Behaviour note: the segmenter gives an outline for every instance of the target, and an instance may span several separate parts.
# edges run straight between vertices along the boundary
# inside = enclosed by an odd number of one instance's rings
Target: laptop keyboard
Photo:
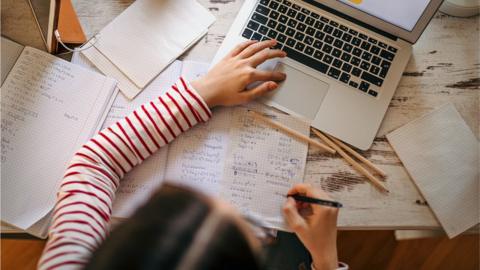
[[[374,97],[378,97],[378,91],[382,85],[397,51],[397,49],[371,37],[293,3],[287,0],[260,0],[257,5],[241,35],[248,39],[261,41],[275,38],[279,42],[274,48],[284,50],[289,58],[293,59],[335,79],[351,87],[366,93]]]

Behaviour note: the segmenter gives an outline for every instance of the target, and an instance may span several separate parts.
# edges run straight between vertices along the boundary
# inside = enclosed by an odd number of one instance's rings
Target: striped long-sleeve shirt
[[[88,261],[92,253],[107,236],[109,231],[109,225],[115,193],[123,176],[133,168],[160,148],[173,140],[180,134],[198,123],[207,121],[212,115],[207,105],[194,89],[181,77],[165,94],[141,106],[128,116],[100,132],[81,147],[71,160],[62,181],[58,192],[56,205],[53,211],[52,224],[49,231],[49,238],[38,264],[39,269],[78,269],[83,267]]]

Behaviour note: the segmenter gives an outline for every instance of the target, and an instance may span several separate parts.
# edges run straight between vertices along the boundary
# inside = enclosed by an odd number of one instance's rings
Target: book
[[[262,220],[269,228],[287,230],[281,210],[288,191],[294,184],[303,181],[308,145],[290,137],[282,132],[271,128],[255,120],[248,111],[252,109],[263,113],[279,122],[308,136],[310,124],[260,104],[252,103],[247,106],[215,109],[213,118],[206,123],[200,124],[176,138],[173,142],[159,150],[125,176],[118,189],[113,207],[113,217],[123,219],[128,217],[149,198],[162,183],[167,182],[192,188],[208,195],[226,200],[237,207],[242,214]],[[207,72],[209,64],[190,61],[174,61],[134,99],[130,100],[122,94],[118,95],[104,123],[104,128],[129,114],[140,105],[157,97],[175,83],[180,75],[189,81]],[[80,52],[71,60],[79,65],[94,66]]]
[[[115,80],[71,63],[34,48],[21,45],[2,37],[1,42],[2,81],[1,92],[1,127],[2,131],[1,154],[2,185],[1,192],[1,217],[2,221],[40,237],[45,237],[49,219],[48,215],[56,202],[56,193],[68,163],[74,154],[100,127],[117,92]]]

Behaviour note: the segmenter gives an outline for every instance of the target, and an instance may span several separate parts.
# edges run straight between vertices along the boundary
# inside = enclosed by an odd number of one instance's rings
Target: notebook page
[[[24,46],[8,39],[1,36],[1,47],[0,45],[1,53],[1,60],[0,58],[1,66],[0,70],[1,74],[1,80],[0,85],[2,85],[8,74],[13,67],[18,58],[22,52],[24,48]]]
[[[90,136],[98,117],[98,110],[95,106],[100,105],[102,98],[105,102],[115,85],[114,81],[102,75],[95,73],[33,48],[26,47],[5,81],[1,91],[2,131],[2,187],[1,191],[2,209],[2,220],[22,229],[26,229],[48,213],[53,207],[59,182],[62,178],[67,163],[80,145]]]
[[[123,178],[116,194],[116,198],[113,207],[113,216],[123,218],[130,216],[134,210],[149,198],[152,192],[154,192],[163,180],[167,158],[168,146],[164,146],[141,164],[136,167]],[[176,61],[167,68],[133,100],[130,100],[121,93],[118,94],[107,116],[103,126],[105,128],[128,115],[143,104],[150,101],[166,92],[178,79],[180,75],[182,63],[180,61]]]
[[[479,222],[479,174],[478,170],[479,158],[479,144],[475,136],[452,104],[448,104],[419,119],[413,121],[387,135],[388,140],[397,154],[449,237],[451,238],[465,231]]]
[[[280,131],[274,129],[262,122],[254,119],[243,106],[234,109],[230,136],[230,143],[225,162],[224,174],[221,184],[221,196],[239,209],[241,213],[261,219],[270,227],[280,229],[286,229],[281,211],[288,191],[295,183],[303,182],[308,145],[293,138]],[[262,106],[256,106],[255,110],[266,113],[269,117],[305,135],[309,134],[309,124],[294,118]]]

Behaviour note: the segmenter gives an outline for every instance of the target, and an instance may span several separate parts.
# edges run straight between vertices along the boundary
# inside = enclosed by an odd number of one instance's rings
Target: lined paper
[[[447,104],[435,111],[419,119],[413,121],[387,135],[388,140],[396,152],[415,183],[426,200],[449,237],[452,238],[473,226],[479,222],[479,144],[475,136],[452,104]]]

